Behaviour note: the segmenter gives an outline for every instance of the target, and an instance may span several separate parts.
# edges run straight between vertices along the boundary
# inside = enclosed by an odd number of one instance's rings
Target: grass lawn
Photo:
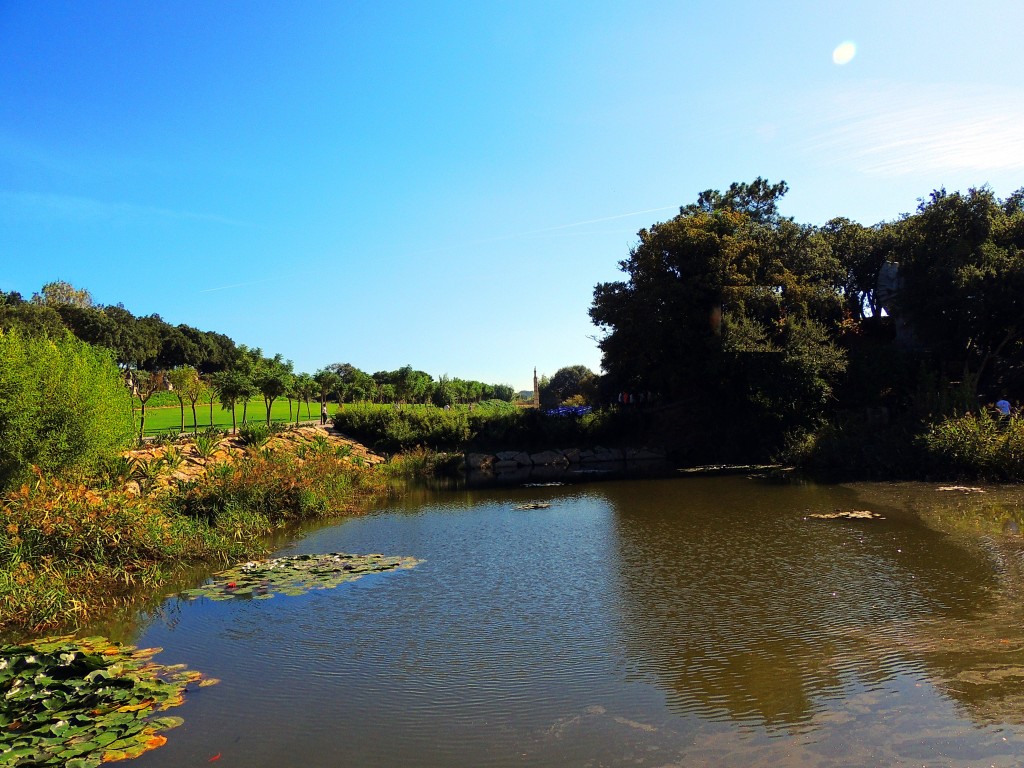
[[[145,435],[177,433],[180,427],[180,410],[176,402],[173,406],[153,407],[151,403],[147,403],[145,429]],[[314,420],[319,421],[319,402],[310,400],[308,417],[305,404],[292,401],[292,413],[289,419],[289,403],[285,398],[279,398],[272,406],[271,421],[276,422],[294,422],[296,405],[300,410],[299,419],[303,421]],[[213,427],[228,431],[232,425],[231,411],[222,409],[219,403],[215,403],[213,409]],[[266,410],[262,398],[249,401],[247,409],[247,421],[266,422]],[[202,430],[210,427],[210,404],[196,403],[197,429]],[[191,406],[186,402],[185,409],[185,431],[191,432],[193,428]],[[240,427],[242,417],[242,404],[236,405],[236,420]],[[135,411],[136,427],[140,417],[141,409],[136,405]],[[329,403],[328,407],[332,415],[337,406]]]

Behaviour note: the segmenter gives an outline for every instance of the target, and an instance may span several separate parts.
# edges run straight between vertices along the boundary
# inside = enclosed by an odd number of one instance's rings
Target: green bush
[[[239,435],[243,443],[248,446],[254,448],[262,447],[269,439],[271,432],[270,428],[266,424],[259,422],[249,422],[241,426],[239,430]]]
[[[398,408],[391,406],[352,405],[337,413],[333,418],[336,428],[378,450],[389,452],[397,452],[418,445],[426,445],[436,449],[457,448],[465,444],[470,436],[467,414],[462,409],[448,410],[436,408]]]
[[[957,477],[974,477],[992,480],[1019,482],[1024,480],[1024,417],[998,417],[983,409],[979,415],[968,413],[959,417],[950,417],[933,426],[922,438],[931,465],[936,473]]]
[[[110,353],[82,342],[69,335],[56,338],[25,336],[12,331],[0,334],[0,488],[16,484],[25,478],[31,465],[47,473],[91,468],[131,444],[135,433],[130,396]]]
[[[582,417],[550,417],[535,409],[518,409],[507,404],[493,405],[486,403],[472,410],[431,408],[396,408],[392,406],[362,405],[347,406],[333,417],[337,429],[379,451],[393,453],[421,446],[438,451],[462,451],[470,448],[489,449],[512,448],[527,449],[592,445],[599,443],[615,444],[637,439],[643,415],[617,411],[595,412]]]

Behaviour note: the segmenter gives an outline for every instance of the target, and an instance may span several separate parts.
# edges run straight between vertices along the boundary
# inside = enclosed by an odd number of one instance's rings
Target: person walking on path
[[[327,406],[325,401],[321,406],[321,425],[326,425],[328,418],[328,411]]]

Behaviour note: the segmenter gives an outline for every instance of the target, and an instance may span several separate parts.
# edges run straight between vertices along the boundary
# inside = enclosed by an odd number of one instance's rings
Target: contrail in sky
[[[655,208],[636,211],[548,227],[539,229],[487,238],[460,244],[459,246],[450,245],[434,247],[415,252],[419,255],[449,250],[455,247],[476,246],[528,237],[597,223],[612,221],[645,214],[673,210],[678,210],[678,206],[665,206]]]
[[[508,236],[506,237],[513,237],[530,235],[598,223],[616,220],[644,214],[677,209],[677,206],[666,206],[657,208],[642,210],[610,216],[549,227]]]
[[[204,289],[197,291],[200,293],[212,292],[248,286],[270,282],[272,279],[263,279],[261,280],[251,281]]]

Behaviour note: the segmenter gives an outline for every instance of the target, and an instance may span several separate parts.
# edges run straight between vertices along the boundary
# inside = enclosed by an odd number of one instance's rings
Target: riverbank
[[[13,635],[74,628],[131,600],[141,588],[158,588],[174,570],[190,563],[226,563],[265,554],[267,535],[304,519],[359,513],[368,500],[386,494],[389,488],[381,457],[330,429],[311,427],[248,439],[205,436],[127,452],[94,477],[56,478],[37,473],[33,479],[0,499],[0,633]]]

